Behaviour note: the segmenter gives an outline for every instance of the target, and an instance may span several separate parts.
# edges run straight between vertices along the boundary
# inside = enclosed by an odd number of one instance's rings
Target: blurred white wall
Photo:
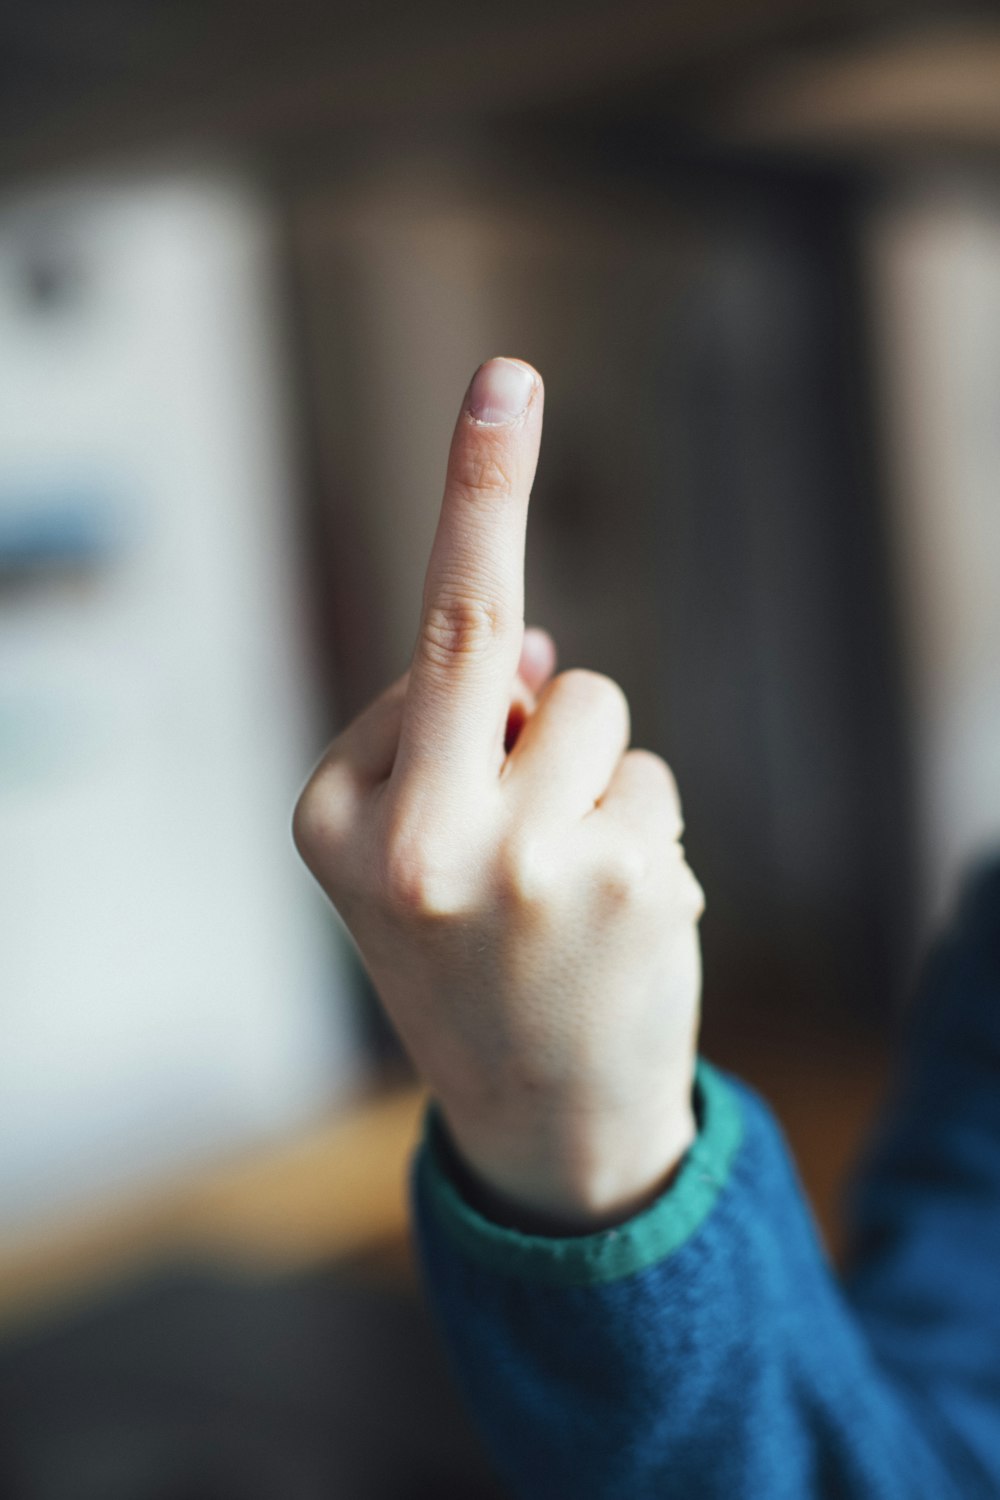
[[[289,823],[294,797],[318,748],[298,635],[290,470],[283,436],[281,362],[268,215],[241,183],[218,176],[175,178],[78,187],[0,204],[0,1221],[5,1229],[111,1187],[121,1187],[290,1127],[317,1111],[358,1067],[339,940],[291,846]]]
[[[902,191],[880,209],[871,226],[872,297],[891,470],[897,576],[908,651],[925,890],[926,927],[937,926],[969,861],[1000,846],[1000,186],[953,175]]]

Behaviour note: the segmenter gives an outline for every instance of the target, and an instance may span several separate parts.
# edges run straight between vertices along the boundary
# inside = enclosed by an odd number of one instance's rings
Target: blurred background
[[[408,662],[453,419],[473,368],[494,352],[530,359],[547,380],[546,436],[529,526],[528,619],[553,631],[561,662],[611,673],[630,695],[635,741],[668,757],[684,792],[689,857],[706,890],[704,1050],[763,1089],[787,1127],[831,1251],[842,1245],[838,1192],[881,1094],[895,1022],[963,869],[1000,839],[1000,28],[993,8],[897,0],[513,1],[502,14],[434,0],[426,5],[38,0],[0,15],[0,1495],[17,1500],[439,1499],[497,1495],[424,1322],[406,1240],[405,1178],[422,1102],[349,944],[296,860],[288,829],[295,796],[327,739]]]

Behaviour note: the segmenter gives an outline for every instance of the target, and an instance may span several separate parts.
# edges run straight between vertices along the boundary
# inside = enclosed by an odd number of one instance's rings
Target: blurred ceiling
[[[298,140],[538,112],[633,111],[685,118],[710,134],[720,123],[724,134],[772,139],[805,137],[834,123],[842,129],[851,89],[837,68],[865,68],[864,58],[907,51],[911,33],[945,17],[950,27],[977,27],[992,13],[995,37],[988,61],[977,52],[977,98],[986,96],[1000,74],[1000,25],[991,9],[907,0],[557,0],[506,0],[503,10],[439,0],[416,6],[388,0],[50,0],[10,0],[0,13],[0,172],[14,176],[93,155],[228,141],[281,149]],[[917,80],[921,64],[911,57],[909,78]]]

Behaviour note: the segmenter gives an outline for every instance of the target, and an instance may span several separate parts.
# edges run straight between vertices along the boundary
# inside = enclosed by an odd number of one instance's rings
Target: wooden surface
[[[405,1088],[360,1101],[304,1135],[140,1197],[104,1202],[76,1217],[12,1237],[0,1237],[0,1325],[27,1317],[163,1263],[196,1258],[255,1268],[291,1269],[329,1259],[379,1260],[389,1247],[404,1245],[407,1232],[406,1167],[418,1134],[424,1099],[418,1089]]]
[[[85,1215],[0,1242],[0,1327],[37,1316],[157,1266],[191,1260],[212,1261],[234,1268],[286,1270],[333,1262],[348,1262],[362,1274],[398,1280],[410,1278],[406,1169],[418,1135],[423,1106],[422,1092],[408,1086],[363,1099],[304,1135],[139,1198],[96,1205]],[[766,1095],[786,1130],[824,1237],[835,1255],[842,1249],[839,1195],[881,1098],[885,1058],[872,1046],[824,1047],[818,1041],[793,1046],[739,1047],[737,1055],[721,1058]]]

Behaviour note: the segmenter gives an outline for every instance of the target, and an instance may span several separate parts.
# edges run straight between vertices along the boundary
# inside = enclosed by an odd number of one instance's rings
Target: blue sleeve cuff
[[[492,1271],[560,1286],[590,1286],[612,1282],[637,1273],[664,1259],[691,1238],[706,1218],[727,1181],[744,1132],[741,1098],[726,1076],[701,1059],[695,1073],[694,1100],[698,1133],[669,1188],[651,1205],[621,1225],[583,1236],[551,1237],[528,1234],[494,1223],[468,1204],[449,1174],[440,1118],[432,1106],[427,1112],[424,1137],[415,1164],[415,1188],[442,1231],[461,1253]]]

